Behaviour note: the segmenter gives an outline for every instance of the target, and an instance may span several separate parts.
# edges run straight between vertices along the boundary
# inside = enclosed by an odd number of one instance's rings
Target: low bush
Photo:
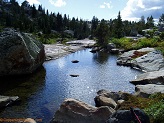
[[[122,38],[118,39],[114,38],[109,41],[110,42],[111,42],[115,44],[117,46],[115,47],[121,48],[125,48],[123,49],[128,50],[132,49],[132,47],[133,41],[132,43],[133,40],[129,38]]]
[[[151,123],[164,123],[164,94],[158,93],[156,93],[152,95],[148,98],[137,97],[133,95],[127,94],[126,97],[125,102],[124,102],[121,104],[119,109],[121,110],[128,109],[131,107],[136,107],[144,110],[146,114],[150,117]]]
[[[137,40],[135,40],[128,38],[124,38],[118,39],[114,38],[109,40],[109,42],[111,42],[115,44],[116,46],[116,47],[125,49],[126,50],[134,50],[132,49],[136,50],[142,48],[149,47],[153,47],[161,51],[163,54],[164,56],[164,42],[159,36],[155,36],[152,38],[141,38]]]
[[[150,118],[152,123],[164,123],[164,94],[160,93],[156,93],[154,94],[153,94],[150,96],[149,97],[150,100],[153,100],[153,103],[152,103],[147,107],[144,109],[145,113],[147,113]]]

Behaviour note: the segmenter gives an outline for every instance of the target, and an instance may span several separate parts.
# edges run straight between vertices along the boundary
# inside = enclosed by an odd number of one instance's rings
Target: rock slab
[[[158,51],[153,48],[141,48],[143,49],[136,50],[132,50],[128,52],[126,52],[119,56],[119,58],[117,60],[117,64],[120,65],[130,66],[134,68],[137,68],[143,71],[148,72],[163,70],[164,70],[164,59],[162,53]]]
[[[157,93],[164,93],[164,85],[149,84],[145,85],[138,85],[135,87],[135,91],[136,91],[135,95],[138,96],[142,97],[147,98],[152,94]]]
[[[106,121],[113,112],[114,114],[114,110],[113,109],[106,106],[99,107],[99,108],[92,106],[89,105],[83,102],[73,99],[66,99],[61,105],[59,110],[56,112],[54,117],[51,123],[102,123],[106,122]]]
[[[157,71],[144,73],[137,76],[136,79],[135,79],[129,82],[135,85],[142,84],[140,85],[151,84],[163,84],[164,86],[164,70],[160,70],[162,71]]]
[[[115,109],[117,105],[115,101],[111,98],[110,98],[103,96],[97,96],[93,99],[95,100],[96,107],[105,106],[111,107],[111,108]]]
[[[32,35],[31,34],[23,33],[16,31],[12,29],[7,29],[0,33],[0,76],[9,75],[16,75],[27,74],[31,73],[41,66],[45,60],[45,54],[44,47],[41,42],[32,37]]]

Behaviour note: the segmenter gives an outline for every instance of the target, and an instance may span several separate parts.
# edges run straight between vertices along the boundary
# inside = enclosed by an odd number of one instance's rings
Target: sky
[[[164,14],[164,0],[27,0],[31,5],[35,4],[36,6],[41,5],[47,10],[48,8],[49,12],[58,13],[58,12],[62,14],[62,15],[66,14],[69,15],[70,18],[74,17],[76,18],[80,18],[84,20],[92,20],[93,16],[97,17],[99,20],[104,19],[108,20],[117,18],[119,10],[121,14],[121,16],[123,20],[136,21],[140,20],[141,16],[144,16],[146,20],[146,18],[151,16],[152,15],[155,20],[158,20],[161,15]],[[25,0],[17,0],[19,3],[20,4]]]

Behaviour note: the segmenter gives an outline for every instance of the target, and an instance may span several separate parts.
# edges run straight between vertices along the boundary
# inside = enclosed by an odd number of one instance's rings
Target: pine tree
[[[159,25],[164,24],[164,14],[162,14],[159,19]]]
[[[61,32],[62,30],[63,32],[63,19],[61,14],[59,13],[58,13],[56,18],[57,24],[57,31]]]
[[[118,16],[116,21],[116,25],[115,30],[116,38],[120,38],[123,37],[123,25],[120,13],[120,12],[119,10]]]
[[[32,18],[36,18],[37,16],[37,11],[35,5],[33,3],[32,10]]]
[[[108,42],[109,31],[109,27],[107,23],[106,23],[104,19],[102,19],[96,30],[96,36],[98,40],[97,43],[98,44],[102,46],[106,46]]]
[[[153,28],[154,26],[154,20],[152,14],[149,18],[148,16],[147,19],[146,28]]]
[[[94,16],[91,22],[91,35],[94,36],[95,36],[95,32],[98,25],[98,21],[99,21],[97,17]]]

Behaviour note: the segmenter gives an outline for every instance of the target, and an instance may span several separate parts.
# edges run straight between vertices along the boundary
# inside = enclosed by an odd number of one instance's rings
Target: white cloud
[[[66,5],[66,2],[62,0],[58,0],[54,1],[55,0],[49,0],[49,2],[53,5],[57,7],[61,7]]]
[[[100,8],[105,8],[105,5],[100,5]]]
[[[104,2],[101,6],[100,4],[100,8],[106,8],[106,7],[110,9],[110,8],[114,7],[110,4],[113,3],[111,1],[108,3]]]
[[[128,0],[128,1],[125,8],[121,11],[121,15],[123,20],[131,20],[136,21],[140,19],[142,17],[140,16],[145,16],[145,18],[146,18],[152,15],[154,19],[158,19],[164,12],[164,0]]]
[[[104,2],[104,5],[108,6],[106,7],[108,8],[112,8],[111,3],[112,2],[108,3]]]
[[[30,5],[36,4],[40,4],[41,3],[37,0],[26,0],[28,1]]]
[[[142,0],[138,0],[137,6],[140,8],[143,8],[141,9],[145,8],[145,7],[142,2]]]

